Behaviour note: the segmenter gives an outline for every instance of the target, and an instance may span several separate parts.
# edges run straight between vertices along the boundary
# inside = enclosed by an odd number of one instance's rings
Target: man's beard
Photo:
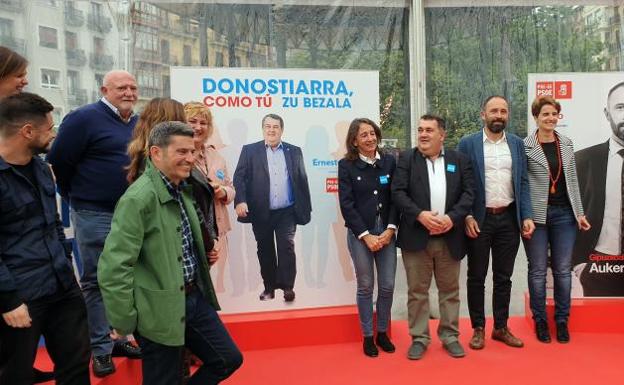
[[[617,138],[618,138],[622,141],[624,141],[624,122],[619,122],[621,123],[616,124],[613,122],[611,122],[611,125],[613,132]]]
[[[495,120],[487,122],[487,128],[493,133],[497,133],[495,134],[502,132],[506,127],[506,122],[502,120]]]
[[[31,147],[31,149],[33,156],[44,155],[48,153],[50,149],[50,145],[49,144],[44,147],[40,146]]]

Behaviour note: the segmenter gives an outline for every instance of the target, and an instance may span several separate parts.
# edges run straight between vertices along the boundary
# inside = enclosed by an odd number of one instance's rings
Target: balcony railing
[[[14,12],[22,12],[23,10],[23,2],[20,0],[0,0],[0,10],[2,10]]]
[[[95,53],[90,54],[90,67],[97,71],[109,71],[113,68],[114,60],[113,56],[109,55],[103,55]]]
[[[74,27],[82,27],[85,21],[84,13],[80,10],[70,7],[66,8],[64,13],[65,17],[65,21],[67,25]]]
[[[172,29],[174,33],[186,35],[194,37],[197,37],[199,30],[198,25],[192,24],[187,20],[182,20],[174,23]]]
[[[112,28],[112,22],[110,18],[100,15],[89,13],[88,16],[88,28],[91,30],[102,33],[109,33]]]
[[[82,106],[88,103],[87,90],[85,89],[74,89],[68,91],[68,101],[69,105],[73,107],[77,107]]]
[[[84,50],[80,49],[68,49],[67,48],[66,53],[67,64],[71,66],[81,67],[85,65],[87,60],[86,57]]]
[[[16,38],[12,36],[0,35],[0,45],[7,47],[22,55],[25,55],[25,40]]]

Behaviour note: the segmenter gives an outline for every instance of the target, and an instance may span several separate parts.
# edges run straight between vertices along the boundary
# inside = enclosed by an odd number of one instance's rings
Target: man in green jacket
[[[230,376],[242,363],[242,356],[215,311],[219,309],[209,273],[208,260],[201,234],[200,220],[194,206],[190,189],[185,180],[190,174],[194,161],[193,130],[182,122],[164,122],[155,126],[150,134],[148,143],[149,157],[144,174],[132,184],[118,202],[114,214],[111,229],[98,265],[98,279],[108,319],[116,334],[123,335],[133,333],[143,352],[143,384],[179,384],[182,376],[183,352],[185,346],[203,362],[203,366],[192,376],[188,384],[215,384]]]

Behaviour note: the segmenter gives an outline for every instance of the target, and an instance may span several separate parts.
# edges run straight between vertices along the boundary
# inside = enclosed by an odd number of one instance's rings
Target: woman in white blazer
[[[529,264],[528,280],[530,296],[530,305],[535,323],[536,338],[543,343],[551,342],[545,308],[546,285],[546,274],[549,257],[554,280],[554,288],[556,335],[558,342],[567,343],[570,339],[567,325],[570,309],[571,275],[571,260],[577,229],[588,230],[590,225],[584,214],[578,184],[572,140],[555,130],[561,111],[561,105],[553,97],[539,97],[532,104],[532,112],[538,129],[524,139],[528,165],[528,173],[532,204],[533,218],[536,228],[530,238],[525,238],[524,242]]]

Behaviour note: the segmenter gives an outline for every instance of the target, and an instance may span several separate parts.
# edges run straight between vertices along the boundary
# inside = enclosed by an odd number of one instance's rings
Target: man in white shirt
[[[471,209],[474,196],[474,181],[470,159],[458,151],[444,149],[445,121],[436,115],[423,115],[418,124],[418,147],[401,153],[392,184],[393,201],[402,214],[397,241],[401,248],[408,284],[408,313],[409,331],[413,341],[408,353],[408,359],[421,359],[431,340],[429,329],[429,291],[432,275],[434,275],[439,296],[440,320],[437,332],[439,338],[449,355],[456,358],[463,357],[465,353],[458,339],[459,333],[458,323],[460,302],[459,297],[459,282],[460,262],[466,253],[464,231],[464,219]]]
[[[590,230],[578,234],[573,254],[575,267],[575,271],[579,274],[584,296],[624,296],[624,265],[622,213],[622,180],[624,149],[624,81],[612,86],[608,93],[607,102],[604,112],[612,130],[612,136],[606,142],[578,151],[576,157],[579,185],[583,203],[589,222],[594,224]]]
[[[531,205],[527,173],[527,163],[523,141],[518,136],[504,132],[509,116],[509,108],[506,99],[501,96],[491,96],[485,100],[481,112],[481,118],[485,123],[482,131],[462,138],[457,149],[470,157],[475,171],[475,198],[472,208],[472,213],[465,218],[466,233],[470,239],[468,245],[468,278],[467,283],[469,312],[474,333],[469,345],[473,349],[483,349],[485,342],[484,287],[488,269],[490,250],[492,255],[493,284],[493,308],[494,328],[492,338],[513,347],[523,347],[523,342],[512,334],[507,325],[514,264],[520,241],[520,228],[524,236],[530,237],[535,227],[532,220]]]

